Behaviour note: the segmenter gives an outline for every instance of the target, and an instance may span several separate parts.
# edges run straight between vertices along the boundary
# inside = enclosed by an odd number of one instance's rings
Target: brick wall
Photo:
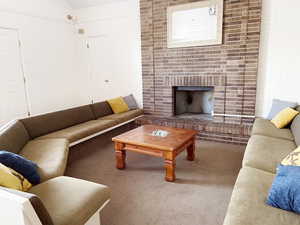
[[[207,80],[214,80],[217,76],[222,82],[215,86],[215,99],[214,112],[218,114],[251,115],[255,115],[256,90],[256,86],[258,63],[261,15],[261,0],[224,0],[223,44],[214,46],[194,47],[167,49],[167,7],[174,5],[195,2],[190,0],[140,0],[142,40],[143,93],[145,113],[156,117],[172,119],[173,113],[173,106],[172,85],[177,85],[173,83],[186,80],[195,81],[203,79],[207,76]],[[207,126],[229,127],[225,124],[233,124],[240,127],[242,130],[252,124],[253,119],[238,117],[233,117],[215,116],[213,123]],[[206,129],[214,131],[208,132],[213,137],[217,132],[213,129]],[[229,133],[223,128],[222,135]],[[245,140],[245,134],[241,135],[241,140]],[[199,121],[199,127],[202,121]]]

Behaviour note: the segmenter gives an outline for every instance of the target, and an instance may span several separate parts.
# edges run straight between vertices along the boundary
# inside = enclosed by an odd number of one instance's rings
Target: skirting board
[[[69,147],[70,146],[71,147],[83,142],[100,135],[105,133],[114,129],[122,126],[132,122],[139,118],[143,116],[142,114],[141,116],[139,116],[125,122],[119,124],[110,128],[104,130],[94,134],[86,137],[74,142],[70,143]]]

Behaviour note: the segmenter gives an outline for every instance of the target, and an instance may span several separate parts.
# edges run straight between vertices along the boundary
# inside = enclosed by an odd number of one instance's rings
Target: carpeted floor
[[[111,132],[78,145],[71,149],[66,175],[91,181],[107,185],[112,188],[112,197],[111,201],[103,211],[101,217],[103,225],[222,225],[235,181],[240,168],[245,147],[241,146],[200,141],[197,142],[196,160],[192,162],[185,160],[186,153],[183,153],[177,157],[177,162],[176,172],[177,180],[173,183],[165,182],[164,179],[165,172],[163,166],[163,159],[134,153],[128,152],[127,157],[127,166],[126,170],[117,170],[115,167],[115,161],[113,145],[111,141],[112,137],[123,132],[129,128],[120,128]]]

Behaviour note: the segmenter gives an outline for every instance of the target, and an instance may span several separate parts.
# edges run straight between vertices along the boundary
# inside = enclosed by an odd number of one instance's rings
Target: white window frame
[[[168,44],[168,48],[190,47],[195,46],[219,45],[222,44],[223,32],[223,0],[205,0],[203,1],[202,1],[186,4],[179,5],[168,7],[167,12],[167,27],[168,31],[167,34]],[[199,8],[203,8],[205,7],[215,7],[217,16],[217,32],[216,39],[205,40],[187,41],[180,41],[180,42],[173,40],[172,33],[173,35],[173,23],[172,19],[175,12],[182,11]]]

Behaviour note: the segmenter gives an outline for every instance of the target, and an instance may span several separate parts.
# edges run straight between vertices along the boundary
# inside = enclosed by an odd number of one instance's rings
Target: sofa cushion
[[[297,116],[296,116],[291,125],[291,131],[294,137],[295,141],[298,146],[300,146],[300,115],[299,115]]]
[[[114,126],[118,123],[112,120],[93,120],[91,121],[90,121],[73,126],[56,132],[51,133],[47,135],[39,137],[38,139],[57,138],[67,138],[70,143],[74,142],[91,135],[106,129]]]
[[[291,152],[296,149],[296,144],[292,141],[259,135],[253,135],[249,140],[245,153],[243,161],[243,166],[247,166],[255,168],[264,170],[272,173],[276,173],[276,168],[279,163]]]
[[[120,113],[126,112],[129,111],[129,107],[128,106],[122,97],[117,97],[119,98],[116,98],[108,100],[107,101],[115,114]]]
[[[4,150],[9,151],[15,153],[19,153],[26,144],[30,139],[29,135],[23,124],[19,121],[15,121],[10,124],[6,127],[1,130],[0,131],[0,150]]]
[[[31,184],[35,185],[40,183],[40,177],[37,171],[37,165],[33,162],[17,154],[5,151],[0,151],[0,163],[1,163],[19,173],[27,179]]]
[[[113,112],[110,106],[107,101],[103,101],[105,102],[102,102],[91,104],[91,107],[93,112],[95,116],[95,118],[98,118],[113,114]]]
[[[295,212],[300,214],[300,166],[287,166],[279,165],[277,169],[277,174],[274,180],[267,199],[266,203],[271,206],[285,210]]]
[[[138,108],[137,102],[136,101],[132,93],[131,95],[129,95],[125,97],[124,96],[124,100],[128,106],[130,110],[133,110]]]
[[[139,109],[135,109],[137,110],[131,110],[123,113],[115,114],[114,114],[100,118],[98,119],[101,120],[112,120],[117,122],[118,123],[122,123],[135,118],[143,114],[143,110]]]
[[[295,150],[290,153],[281,161],[281,165],[288,166],[299,166],[300,168],[300,146],[298,146]],[[277,171],[278,173],[278,170]]]
[[[83,106],[56,112],[46,114],[38,116],[28,118],[21,120],[24,124],[31,138],[35,138],[44,135],[60,130],[82,123],[95,119],[94,115],[89,105]]]
[[[287,224],[292,225],[296,225],[300,224],[300,216],[294,213],[282,210],[268,206],[265,202],[270,188],[275,175],[264,171],[252,168],[245,167],[241,169],[241,170],[237,179],[232,195],[230,203],[228,208],[226,217],[223,225],[285,225]]]
[[[69,146],[69,142],[65,139],[46,139],[42,140],[33,140],[27,143],[23,149],[19,154],[34,162],[38,165],[38,171],[41,177],[42,182],[54,177],[60,176],[64,174],[67,162]]]
[[[27,191],[30,187],[31,189],[32,184],[25,178],[19,173],[12,169],[8,167],[1,163],[0,164],[0,186],[17,190],[22,191]]]
[[[280,138],[290,140],[294,140],[294,137],[291,130],[286,128],[282,129],[280,129],[276,128],[274,124],[269,120],[260,118],[257,118],[254,123],[252,130],[252,135],[262,135],[272,137]]]
[[[281,129],[287,127],[299,113],[299,111],[293,109],[288,107],[279,112],[271,121],[277,128]]]
[[[109,188],[103,185],[98,184],[82,180],[69,177],[58,177],[53,179],[52,179],[31,188],[29,192],[34,194],[38,196],[44,204],[52,219],[55,225],[82,225],[86,223],[90,217],[96,213],[101,207],[110,197],[110,192]]]
[[[285,101],[277,99],[273,99],[271,109],[267,118],[268,119],[270,120],[274,118],[278,113],[284,109],[289,107],[293,109],[297,107],[297,104],[298,103],[294,102]]]

